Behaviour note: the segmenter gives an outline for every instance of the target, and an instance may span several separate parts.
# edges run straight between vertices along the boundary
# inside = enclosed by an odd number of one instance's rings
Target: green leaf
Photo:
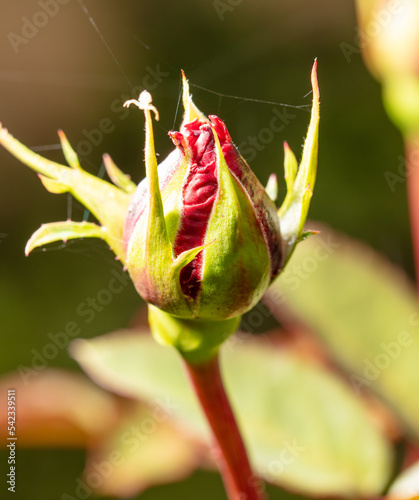
[[[366,496],[379,494],[388,479],[391,463],[391,452],[385,439],[372,422],[362,404],[343,383],[324,370],[291,353],[283,352],[263,343],[249,341],[244,344],[226,347],[222,353],[222,365],[228,391],[253,462],[258,473],[269,481],[314,495],[340,495]],[[148,335],[136,331],[126,332],[121,331],[91,340],[76,340],[71,347],[72,354],[82,367],[97,383],[119,394],[145,400],[152,404],[157,400],[164,401],[178,423],[191,435],[209,443],[209,431],[175,350],[160,346]]]
[[[115,185],[124,191],[129,194],[133,194],[135,191],[137,186],[131,179],[130,177],[122,172],[113,161],[111,157],[107,153],[103,157],[104,164],[109,177]]]
[[[364,389],[371,389],[390,404],[414,436],[419,437],[419,383],[418,372],[419,350],[419,320],[417,298],[411,284],[403,273],[381,256],[366,246],[323,228],[320,234],[301,244],[287,267],[265,296],[265,302],[280,317],[280,305],[288,307],[325,341],[332,354],[346,369],[355,394],[359,394]]]
[[[177,481],[189,475],[199,464],[201,455],[193,442],[185,438],[170,422],[170,415],[165,408],[158,404],[153,408],[149,408],[144,405],[138,405],[127,412],[115,428],[89,452],[83,478],[89,484],[88,479],[91,475],[102,472],[100,481],[93,486],[96,495],[120,498],[131,498],[151,486]]]

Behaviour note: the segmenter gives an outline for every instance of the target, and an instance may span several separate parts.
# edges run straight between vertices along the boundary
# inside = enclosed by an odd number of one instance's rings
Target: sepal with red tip
[[[310,122],[306,139],[304,143],[302,159],[299,167],[295,156],[286,142],[284,145],[285,154],[284,161],[285,177],[287,189],[287,193],[284,201],[278,212],[280,221],[281,233],[284,244],[283,267],[287,263],[298,242],[302,240],[303,229],[305,224],[316,178],[317,166],[318,144],[319,112],[319,91],[317,79],[317,61],[314,62],[311,77],[313,100]]]

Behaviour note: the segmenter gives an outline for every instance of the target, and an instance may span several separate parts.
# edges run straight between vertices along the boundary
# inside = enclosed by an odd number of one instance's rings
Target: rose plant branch
[[[211,360],[197,364],[186,361],[186,368],[195,391],[213,433],[216,446],[215,450],[215,458],[222,476],[229,499],[245,500],[263,500],[265,496],[262,483],[254,474],[251,468],[245,447],[225,390],[220,372],[218,355],[215,355]]]
[[[277,191],[275,175],[271,176],[267,189],[262,186],[235,146],[224,123],[216,116],[206,117],[192,101],[187,80],[183,74],[183,102],[185,110],[180,130],[169,133],[176,149],[158,166],[154,143],[153,116],[158,121],[159,115],[147,90],[136,99],[127,100],[126,106],[134,105],[144,111],[146,128],[145,151],[146,177],[137,187],[115,164],[108,155],[104,155],[104,163],[112,184],[93,176],[82,169],[76,154],[63,133],[58,132],[68,167],[40,157],[15,139],[0,124],[0,143],[17,158],[37,172],[46,189],[53,193],[69,192],[92,212],[99,223],[65,221],[42,225],[29,240],[25,250],[27,255],[35,248],[56,241],[82,237],[95,237],[103,239],[128,271],[138,293],[148,304],[150,329],[157,342],[176,348],[183,359],[194,389],[213,433],[217,460],[230,500],[263,500],[264,490],[251,467],[241,435],[224,389],[218,362],[219,349],[223,342],[237,330],[242,316],[257,303],[288,261],[298,243],[313,232],[303,232],[316,177],[319,112],[319,94],[315,61],[311,77],[313,100],[311,118],[300,164],[285,143],[285,175],[287,194],[279,211],[270,197]]]
[[[409,174],[407,177],[407,186],[408,200],[412,238],[413,250],[418,287],[419,289],[419,166],[417,146],[419,135],[416,137],[409,137],[405,139],[406,156]]]

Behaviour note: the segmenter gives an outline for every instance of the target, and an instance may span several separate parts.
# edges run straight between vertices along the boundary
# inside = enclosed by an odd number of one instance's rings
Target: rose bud
[[[151,112],[158,116],[149,93],[144,91],[138,100],[129,100],[125,105],[135,104],[144,111],[146,120],[146,144],[145,148],[146,178],[137,187],[105,154],[104,163],[112,184],[96,177],[83,170],[75,153],[63,133],[59,133],[64,155],[69,165],[64,166],[41,157],[16,140],[0,125],[0,143],[16,157],[37,172],[45,187],[52,193],[69,192],[93,214],[99,223],[67,221],[45,224],[33,234],[26,246],[26,255],[35,248],[56,241],[84,237],[96,237],[104,240],[128,270],[136,289],[148,303],[150,326],[158,341],[173,345],[186,357],[193,360],[208,358],[237,327],[242,314],[254,306],[289,259],[298,242],[311,233],[303,232],[316,175],[319,113],[319,96],[315,61],[312,72],[313,103],[310,122],[300,166],[289,147],[285,144],[285,176],[287,192],[284,202],[278,212],[270,196],[275,199],[277,193],[276,176],[272,175],[265,190],[235,147],[223,122],[216,116],[205,117],[192,102],[185,77],[183,97],[185,116],[179,132],[169,133],[176,149],[158,166],[155,153]]]
[[[146,111],[146,161],[147,177],[138,187],[132,199],[126,220],[123,235],[126,246],[126,261],[128,270],[135,286],[142,297],[149,303],[170,314],[191,319],[227,319],[243,314],[257,303],[273,278],[279,273],[281,262],[281,238],[276,207],[232,142],[224,123],[214,115],[208,119],[198,112],[191,101],[185,81],[184,101],[187,112],[180,131],[169,133],[177,149],[157,168],[154,150],[150,112],[152,108],[150,95],[144,90],[138,101],[130,101]]]

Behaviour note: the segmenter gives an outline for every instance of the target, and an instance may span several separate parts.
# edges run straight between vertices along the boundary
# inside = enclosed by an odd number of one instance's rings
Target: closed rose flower
[[[207,357],[237,328],[241,315],[254,306],[289,259],[297,243],[307,235],[303,231],[316,174],[319,100],[315,62],[312,73],[313,103],[311,120],[300,166],[289,147],[285,143],[285,176],[287,187],[286,198],[278,211],[268,193],[276,191],[274,175],[265,190],[234,145],[224,123],[216,116],[207,117],[193,104],[185,76],[183,99],[185,114],[180,130],[169,134],[175,146],[174,150],[158,167],[153,138],[152,113],[159,117],[149,93],[144,91],[138,100],[127,101],[126,105],[135,104],[144,111],[146,120],[146,178],[137,187],[105,154],[104,162],[112,184],[85,172],[64,134],[59,133],[63,151],[69,167],[46,160],[24,146],[0,126],[0,143],[19,159],[38,172],[43,184],[52,193],[71,192],[101,223],[65,221],[43,225],[29,240],[26,249],[27,254],[34,248],[54,241],[82,237],[99,237],[106,241],[128,271],[138,292],[149,303],[149,318],[153,334],[160,342],[172,344],[185,356]]]
[[[234,145],[223,122],[216,116],[205,118],[201,113],[189,111],[179,131],[169,133],[176,148],[158,168],[152,145],[148,145],[151,157],[147,156],[147,178],[139,186],[132,199],[124,227],[127,267],[137,290],[144,299],[164,311],[185,318],[220,320],[241,315],[257,303],[271,281],[280,271],[282,253],[279,221],[274,204]],[[130,101],[144,108],[148,118],[152,104],[149,94],[145,91],[138,101]],[[184,96],[186,109],[194,109],[187,91]],[[147,134],[151,138],[151,119],[146,120]],[[159,184],[154,180],[158,176]]]

